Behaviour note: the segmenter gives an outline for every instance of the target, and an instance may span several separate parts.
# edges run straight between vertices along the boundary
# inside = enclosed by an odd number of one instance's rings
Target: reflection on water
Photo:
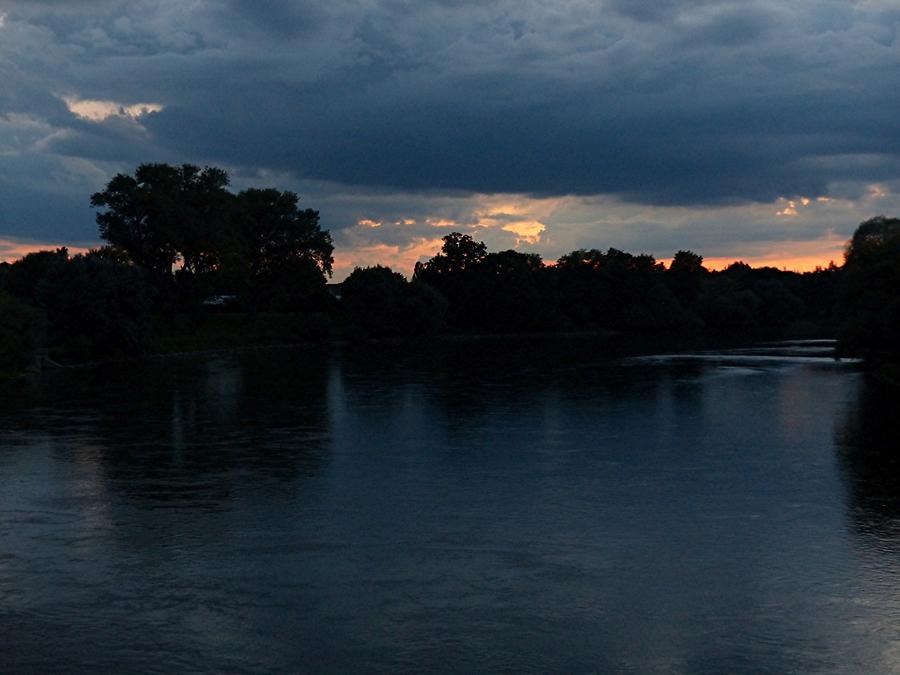
[[[702,358],[609,359],[590,342],[454,342],[439,348],[346,350],[342,353],[288,350],[184,359],[54,374],[31,390],[0,400],[0,625],[4,625],[0,670],[11,671],[79,668],[103,671],[374,672],[468,671],[595,672],[881,672],[900,666],[900,603],[895,597],[898,507],[896,397],[873,389],[850,364],[833,362],[824,344],[778,345]]]
[[[837,432],[841,462],[844,469],[849,492],[848,511],[857,529],[875,542],[879,549],[891,551],[900,562],[900,398],[896,389],[871,379],[863,384],[858,398],[850,408]]]

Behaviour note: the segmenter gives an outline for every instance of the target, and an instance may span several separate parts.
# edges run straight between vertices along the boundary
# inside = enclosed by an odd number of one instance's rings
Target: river
[[[583,341],[464,341],[431,348],[294,349],[162,359],[51,373],[0,396],[0,672],[494,672],[777,673],[900,672],[900,398],[866,379],[855,364],[831,360],[827,344],[767,345],[752,349],[613,359]]]

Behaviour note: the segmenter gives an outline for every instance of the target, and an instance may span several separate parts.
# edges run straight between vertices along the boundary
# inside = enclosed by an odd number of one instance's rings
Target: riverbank
[[[42,350],[24,376],[49,370],[98,367],[106,364],[143,362],[149,360],[183,359],[217,355],[299,349],[332,348],[361,353],[404,351],[424,354],[448,346],[455,347],[469,345],[474,349],[489,348],[504,343],[526,351],[569,350],[612,358],[665,353],[744,348],[767,342],[775,342],[786,336],[763,332],[757,335],[712,334],[694,330],[676,333],[612,331],[608,330],[526,331],[499,333],[443,333],[427,336],[387,337],[370,337],[353,330],[336,315],[328,313],[261,313],[254,317],[241,313],[210,313],[200,318],[183,315],[167,320],[157,319],[147,337],[148,351],[134,355],[112,355],[103,359],[80,358],[76,350]],[[817,339],[832,340],[827,334],[818,334]]]

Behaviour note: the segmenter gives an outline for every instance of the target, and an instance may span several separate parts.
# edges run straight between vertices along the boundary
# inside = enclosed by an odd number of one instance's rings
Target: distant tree
[[[689,306],[696,300],[708,271],[703,265],[703,257],[689,250],[680,250],[675,253],[667,274],[669,286],[675,298],[684,306]]]
[[[416,264],[414,280],[427,284],[436,290],[448,300],[447,322],[451,327],[461,331],[494,333],[544,329],[558,326],[553,320],[558,316],[551,295],[550,278],[539,255],[511,250],[489,253],[484,243],[474,240],[471,236],[455,232],[444,237],[441,251],[427,262]]]
[[[200,274],[215,268],[220,262],[223,236],[228,232],[227,224],[231,195],[226,189],[229,181],[227,173],[220,169],[208,167],[203,169],[189,164],[176,167],[165,164],[142,164],[133,176],[119,174],[110,181],[104,190],[91,196],[91,205],[101,210],[96,216],[101,235],[110,245],[127,253],[133,262],[157,275],[171,275],[178,261],[188,273]]]
[[[680,250],[674,254],[672,263],[669,268],[670,272],[702,273],[707,271],[703,264],[703,256],[697,254],[688,250]]]
[[[147,346],[148,329],[155,290],[144,270],[117,262],[101,254],[89,253],[75,256],[64,265],[53,270],[40,286],[34,301],[46,312],[49,345],[78,359],[141,354]]]
[[[413,277],[415,281],[426,284],[434,289],[448,300],[447,320],[449,325],[459,330],[479,330],[479,317],[485,298],[479,271],[487,253],[485,243],[476,241],[469,235],[453,232],[443,237],[443,244],[440,252],[425,263],[416,263]]]
[[[295,306],[305,297],[314,296],[320,301],[325,291],[325,275],[331,277],[333,262],[333,243],[329,232],[321,229],[317,210],[298,208],[299,198],[295,193],[273,189],[248,189],[238,194],[235,216],[239,246],[237,254],[231,261],[240,271],[232,276],[244,279],[243,284],[249,294],[251,306],[256,307],[260,304],[282,307]]]
[[[448,301],[440,292],[423,282],[413,279],[407,286],[405,306],[406,318],[405,324],[408,328],[408,334],[416,336],[428,336],[440,333],[445,329],[445,321],[448,305]]]
[[[121,265],[127,265],[131,264],[131,260],[127,253],[123,250],[110,245],[90,249],[88,253],[98,259],[106,260]]]
[[[880,354],[896,356],[900,355],[900,219],[879,216],[861,223],[850,241],[846,254],[843,276],[839,289],[838,311],[841,324],[841,344],[844,351],[875,356]]]
[[[5,276],[4,289],[8,292],[27,303],[35,305],[43,287],[52,279],[56,277],[69,261],[68,248],[62,247],[52,251],[39,251],[30,253],[8,266]]]
[[[430,283],[434,282],[438,276],[459,273],[463,271],[472,269],[482,262],[487,255],[487,248],[485,244],[474,240],[471,236],[457,232],[452,232],[442,238],[443,243],[440,253],[435,256],[425,263],[417,263],[414,276]]]
[[[607,251],[579,249],[563,256],[558,261],[555,269],[561,294],[562,306],[575,323],[591,328],[621,330],[657,328],[657,316],[652,307],[654,298],[663,298],[665,294],[654,290],[663,280],[664,266],[648,254],[634,255],[611,247]]]
[[[794,276],[793,291],[801,300],[803,304],[803,321],[808,322],[809,328],[806,336],[837,335],[835,312],[837,301],[837,290],[843,277],[844,270],[832,262],[826,267]]]
[[[743,276],[751,273],[753,269],[750,265],[742,261],[735,261],[729,265],[723,270],[723,274],[734,276]]]
[[[510,250],[487,254],[479,267],[478,284],[482,291],[476,295],[472,311],[472,319],[480,321],[482,330],[494,333],[556,329],[559,325],[559,318],[546,269],[540,255]]]
[[[245,247],[246,260],[252,276],[277,267],[284,262],[305,259],[312,261],[322,273],[331,276],[333,261],[333,244],[330,234],[320,228],[318,211],[298,208],[299,197],[294,192],[270,189],[248,189],[237,195],[238,208],[236,216],[240,237]]]
[[[0,291],[0,380],[18,375],[29,365],[41,340],[43,320],[39,312],[20,300],[5,292]]]
[[[227,190],[229,179],[225,171],[212,167],[200,168],[193,165],[142,164],[132,175],[117,174],[90,202],[99,210],[97,217],[101,235],[109,244],[97,254],[121,262],[124,257],[154,275],[164,309],[200,311],[200,300],[214,294],[240,293],[247,298],[252,309],[308,306],[311,295],[319,302],[324,297],[324,275],[331,276],[333,247],[330,234],[320,228],[318,211],[298,208],[298,195],[274,189],[249,189],[235,195]]]
[[[341,303],[349,320],[367,335],[374,337],[418,336],[430,335],[440,330],[447,302],[433,289],[421,282],[408,282],[402,275],[383,265],[365,268],[356,268],[341,285]]]
[[[788,287],[781,279],[762,279],[752,284],[752,291],[760,301],[759,309],[756,319],[759,328],[763,328],[767,330],[782,330],[801,317],[804,307],[803,303]]]
[[[709,332],[724,334],[739,334],[746,338],[753,335],[754,330],[759,327],[757,314],[762,302],[753,291],[741,288],[725,280],[721,283],[709,284],[696,301],[696,310]]]
[[[333,298],[327,293],[325,280],[320,269],[313,260],[306,258],[294,258],[281,261],[277,264],[267,268],[252,279],[248,295],[249,307],[254,313],[259,310],[276,311],[325,311],[331,309]]]

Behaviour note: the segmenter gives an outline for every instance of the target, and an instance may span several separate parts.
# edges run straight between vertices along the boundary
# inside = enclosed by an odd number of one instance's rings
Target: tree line
[[[440,253],[416,265],[411,279],[383,266],[354,269],[335,294],[327,291],[335,251],[329,231],[321,229],[318,211],[300,206],[297,194],[268,187],[231,192],[226,171],[189,165],[144,164],[131,175],[119,174],[90,199],[105,246],[72,257],[65,248],[28,254],[16,262],[0,265],[0,368],[8,374],[24,368],[39,349],[62,360],[79,361],[159,351],[167,336],[188,336],[201,348],[214,327],[234,341],[284,341],[338,337],[354,339],[427,337],[445,333],[467,334],[586,331],[625,334],[758,338],[840,336],[842,352],[896,358],[900,342],[900,220],[878,216],[861,224],[848,244],[845,264],[799,273],[736,262],[720,272],[706,269],[700,254],[679,250],[668,267],[648,254],[633,254],[615,249],[578,249],[547,265],[539,255],[511,250],[490,253],[484,243],[457,232],[445,235]]]

